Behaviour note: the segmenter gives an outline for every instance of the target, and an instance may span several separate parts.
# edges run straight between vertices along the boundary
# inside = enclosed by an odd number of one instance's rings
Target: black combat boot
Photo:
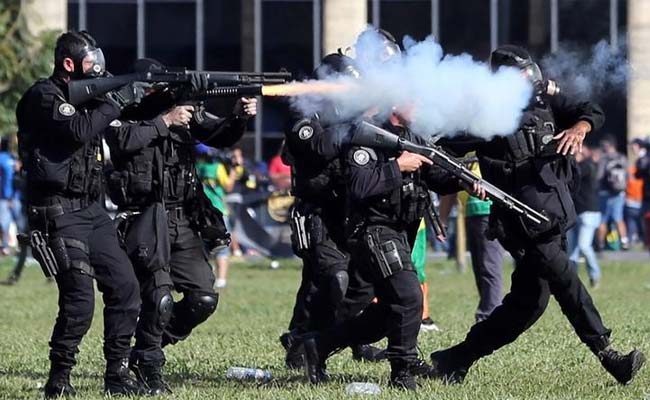
[[[305,374],[310,383],[315,384],[326,382],[329,378],[326,371],[326,361],[328,353],[322,350],[323,346],[322,345],[320,335],[315,334],[304,335],[301,340],[304,351],[304,362]]]
[[[409,368],[412,374],[417,377],[428,378],[435,378],[435,371],[432,366],[427,363],[423,360],[419,358],[409,363]]]
[[[124,359],[108,361],[104,381],[104,391],[105,395],[114,396],[124,395],[128,396],[137,395],[143,395],[147,393],[144,387],[135,379],[130,374],[128,359],[124,357]]]
[[[391,360],[391,365],[390,386],[397,388],[412,391],[417,391],[417,386],[413,372],[411,370],[411,363],[407,361],[403,360]]]
[[[458,384],[462,383],[472,362],[462,355],[457,346],[444,350],[435,352],[431,354],[432,368],[431,372],[428,377],[442,380],[445,384]]]
[[[162,377],[162,368],[165,362],[161,361],[160,362],[148,363],[145,364],[136,362],[131,362],[129,367],[133,372],[139,383],[146,391],[147,395],[151,396],[155,396],[173,393]]]
[[[292,369],[300,369],[304,367],[304,350],[302,345],[298,343],[297,336],[293,331],[284,333],[279,339],[282,345],[286,352],[285,361],[287,368]]]
[[[630,383],[645,362],[645,357],[643,353],[637,350],[633,350],[629,354],[624,355],[608,346],[603,350],[597,353],[597,355],[602,365],[608,373],[610,373],[619,383],[624,385]]]
[[[355,345],[351,346],[354,361],[378,362],[386,359],[385,351],[377,347],[371,345],[365,344],[367,345]]]
[[[71,397],[76,395],[76,390],[70,383],[70,368],[58,368],[52,365],[48,379],[44,387],[44,395],[46,399],[52,399],[60,397]]]

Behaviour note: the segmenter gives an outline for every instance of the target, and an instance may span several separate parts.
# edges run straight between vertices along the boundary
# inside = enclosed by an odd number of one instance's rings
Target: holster
[[[54,277],[60,272],[69,268],[69,259],[65,262],[68,257],[61,257],[63,262],[58,262],[52,247],[53,243],[57,251],[63,246],[63,254],[68,255],[65,251],[65,246],[60,238],[50,241],[49,234],[49,226],[52,220],[57,217],[64,214],[61,204],[51,206],[29,206],[28,211],[28,217],[30,229],[28,236],[23,234],[19,235],[18,240],[22,242],[29,242],[32,249],[33,255],[40,265],[43,272],[46,277]]]
[[[214,208],[205,194],[201,186],[197,191],[190,213],[190,221],[199,232],[209,251],[211,251],[229,246],[231,242],[231,237],[226,228],[222,213],[218,209]]]
[[[309,250],[311,242],[309,231],[307,227],[307,220],[308,216],[303,213],[298,207],[294,207],[291,211],[290,217],[291,239],[293,249],[295,254],[300,257],[302,256]]]
[[[381,228],[371,228],[366,231],[364,237],[367,248],[372,256],[374,263],[377,268],[372,274],[380,278],[387,278],[400,271],[405,269],[405,264],[402,260],[399,250],[398,245],[395,241],[396,238],[387,239],[382,237],[382,233]]]

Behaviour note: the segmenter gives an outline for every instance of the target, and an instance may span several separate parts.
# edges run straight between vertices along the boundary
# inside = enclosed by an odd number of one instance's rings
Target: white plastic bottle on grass
[[[355,395],[359,394],[368,395],[376,395],[381,393],[381,389],[379,385],[373,383],[367,382],[354,382],[347,385],[346,390],[347,395]]]
[[[262,382],[267,382],[271,380],[272,376],[270,372],[264,370],[252,368],[240,367],[229,367],[226,373],[226,378],[230,379],[239,380],[246,380]]]

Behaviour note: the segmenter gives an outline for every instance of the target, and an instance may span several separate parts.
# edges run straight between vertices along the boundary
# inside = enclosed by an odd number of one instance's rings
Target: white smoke
[[[453,135],[459,132],[466,132],[487,138],[514,132],[518,126],[522,111],[529,103],[532,93],[532,86],[516,68],[502,68],[493,74],[486,63],[475,61],[469,54],[445,55],[440,45],[431,37],[419,43],[406,36],[404,40],[404,51],[401,56],[382,63],[375,57],[364,58],[356,57],[362,77],[358,80],[350,77],[332,76],[324,79],[332,82],[354,85],[354,89],[341,92],[296,97],[292,99],[292,106],[301,112],[309,114],[319,110],[322,105],[330,102],[334,103],[342,119],[356,118],[370,109],[377,109],[385,116],[392,110],[403,111],[411,122],[411,128],[415,133],[427,136],[434,134]],[[362,34],[363,40],[358,41],[355,46],[356,55],[381,52],[383,39],[375,30],[369,30]]]
[[[607,41],[602,40],[588,50],[562,48],[555,53],[545,56],[540,63],[545,77],[557,81],[563,93],[575,100],[593,99],[609,93],[625,93],[630,70],[629,65],[622,50],[614,51]]]

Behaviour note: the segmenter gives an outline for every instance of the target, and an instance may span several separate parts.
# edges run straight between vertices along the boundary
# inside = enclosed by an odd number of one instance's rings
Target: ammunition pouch
[[[169,237],[167,218],[167,213],[162,203],[154,203],[138,214],[132,213],[120,226],[124,240],[124,248],[135,269],[144,269],[150,271],[165,270],[169,270],[169,264],[171,256],[171,247]]]
[[[402,270],[413,270],[413,266],[410,260],[410,256],[406,239],[403,235],[391,229],[384,227],[376,226],[374,227],[369,227],[364,234],[364,243],[371,256],[373,268],[371,275],[377,279],[384,279],[389,277]]]
[[[401,189],[401,195],[399,200],[400,204],[400,221],[408,224],[412,222],[421,220],[427,213],[427,210],[430,206],[431,201],[427,190],[420,185],[413,182],[410,182],[403,185]]]

